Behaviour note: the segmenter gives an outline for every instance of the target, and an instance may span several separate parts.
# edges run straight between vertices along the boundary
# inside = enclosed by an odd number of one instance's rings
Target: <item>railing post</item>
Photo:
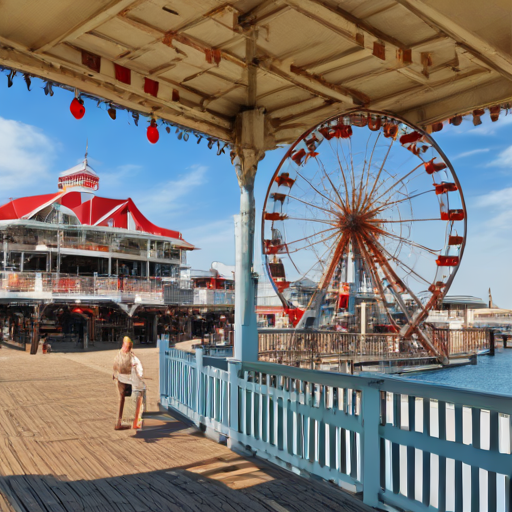
[[[229,439],[230,447],[238,441],[239,425],[239,408],[240,406],[239,401],[238,378],[239,371],[241,370],[241,362],[234,359],[228,359],[229,386],[228,390],[229,408],[229,422],[228,420],[230,434]]]
[[[168,346],[163,340],[158,340],[159,360],[159,390],[160,402],[163,406],[168,407],[167,399],[168,399],[168,377],[167,365],[165,357],[165,351]]]
[[[380,422],[380,392],[378,388],[371,387],[371,381],[368,379],[368,387],[364,388],[362,397],[363,427],[362,437],[363,455],[362,461],[363,465],[362,472],[363,494],[363,499],[364,503],[375,508],[379,504],[380,474],[381,467],[380,460],[381,453],[380,446],[379,426]]]
[[[203,377],[202,379],[203,369],[203,360],[204,352],[203,348],[195,348],[196,366],[196,411],[200,417],[201,422],[203,419],[204,413],[204,409],[205,393],[203,393],[202,385]]]

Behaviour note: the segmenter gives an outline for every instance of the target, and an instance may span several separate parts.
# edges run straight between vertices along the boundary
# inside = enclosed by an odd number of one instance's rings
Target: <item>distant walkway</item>
[[[0,350],[0,511],[45,512],[166,512],[238,512],[243,510],[281,512],[336,511],[359,512],[372,510],[351,496],[326,483],[304,479],[254,459],[242,458],[223,446],[207,439],[198,432],[172,417],[157,413],[158,389],[158,354],[155,348],[136,348],[148,376],[148,413],[143,431],[114,431],[117,398],[111,376],[112,350],[31,355],[5,347]]]

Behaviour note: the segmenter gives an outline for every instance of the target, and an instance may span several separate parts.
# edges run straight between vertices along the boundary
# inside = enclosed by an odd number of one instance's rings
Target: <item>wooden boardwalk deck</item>
[[[226,447],[209,440],[173,417],[158,413],[158,358],[156,348],[142,348],[137,351],[148,377],[148,413],[143,431],[114,431],[117,398],[111,376],[112,350],[31,355],[4,347],[0,352],[0,511],[47,512],[143,512],[147,511],[232,512],[247,510],[264,512],[309,511],[313,510],[359,512],[372,510],[351,496],[326,483],[302,478],[254,459],[246,459],[235,454]]]

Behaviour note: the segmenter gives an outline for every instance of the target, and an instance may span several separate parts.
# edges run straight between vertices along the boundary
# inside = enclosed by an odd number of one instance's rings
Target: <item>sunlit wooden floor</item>
[[[366,511],[370,509],[351,496],[326,483],[307,480],[254,459],[244,459],[223,446],[205,438],[196,430],[170,416],[158,413],[158,358],[156,348],[140,348],[135,351],[143,363],[148,380],[148,408],[143,431],[114,431],[117,399],[112,379],[111,365],[115,351],[105,350],[31,355],[5,347],[0,350],[0,511],[47,512],[107,512],[184,511],[195,512],[216,511],[235,512],[243,510],[266,511]]]

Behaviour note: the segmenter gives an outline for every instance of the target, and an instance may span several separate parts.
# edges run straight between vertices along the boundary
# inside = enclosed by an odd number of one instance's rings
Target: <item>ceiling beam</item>
[[[463,114],[476,109],[488,107],[496,104],[505,103],[512,101],[512,85],[509,80],[498,76],[495,80],[468,88],[467,91],[457,92],[431,102],[420,106],[404,110],[398,113],[411,123],[421,126],[426,127],[434,123],[444,121],[456,115]]]
[[[281,79],[281,80],[289,83],[309,93],[313,96],[322,98],[329,101],[340,102],[344,102],[353,107],[361,102],[355,101],[353,97],[331,89],[317,82],[299,75],[291,75],[289,69],[277,61],[273,62],[269,58],[270,62],[263,60],[257,62],[257,67],[263,71]]]
[[[166,33],[163,38],[162,43],[174,49],[173,40],[206,54],[217,49],[210,47],[207,45],[190,36],[179,33],[177,32],[171,31]],[[247,67],[244,60],[223,50],[219,50],[221,58],[235,64],[240,67],[245,68]]]
[[[366,95],[353,89],[347,88],[340,85],[337,85],[327,81],[320,75],[310,73],[296,66],[290,65],[290,70],[293,74],[304,78],[313,83],[318,84],[341,94],[350,97],[354,103],[358,103],[362,105],[366,105],[370,102],[370,98]]]
[[[448,79],[438,81],[429,83],[427,87],[421,83],[408,89],[395,92],[391,94],[374,100],[370,105],[372,109],[395,111],[405,109],[400,106],[406,104],[412,100],[420,104],[435,101],[436,98],[428,99],[428,96],[440,95],[442,97],[447,94],[451,94],[450,90],[456,91],[460,90],[460,86],[464,85],[468,88],[473,86],[474,82],[486,80],[492,80],[492,75],[490,71],[483,68],[471,70],[465,73],[461,72]],[[443,94],[443,89],[450,91]]]
[[[507,78],[512,80],[512,57],[506,54],[478,35],[460,26],[453,20],[432,7],[422,0],[395,0],[423,21],[433,28],[447,35],[463,46],[474,55]]]
[[[296,10],[336,32],[350,40],[361,41],[360,36],[369,36],[373,39],[386,43],[403,50],[407,50],[408,46],[391,36],[374,27],[369,23],[354,16],[350,13],[342,9],[338,6],[333,6],[320,0],[284,0],[286,4],[292,7]]]
[[[291,104],[271,110],[268,114],[270,118],[279,120],[289,117],[287,116],[295,115],[301,112],[305,109],[315,108],[326,104],[326,103],[330,104],[330,102],[326,102],[323,98],[309,98],[305,100],[297,102],[296,101]]]
[[[36,53],[44,53],[58,44],[69,39],[75,39],[86,33],[99,27],[99,26],[113,18],[136,2],[140,3],[140,0],[112,0],[104,6],[104,7],[87,18],[52,40],[41,46],[31,50]]]

